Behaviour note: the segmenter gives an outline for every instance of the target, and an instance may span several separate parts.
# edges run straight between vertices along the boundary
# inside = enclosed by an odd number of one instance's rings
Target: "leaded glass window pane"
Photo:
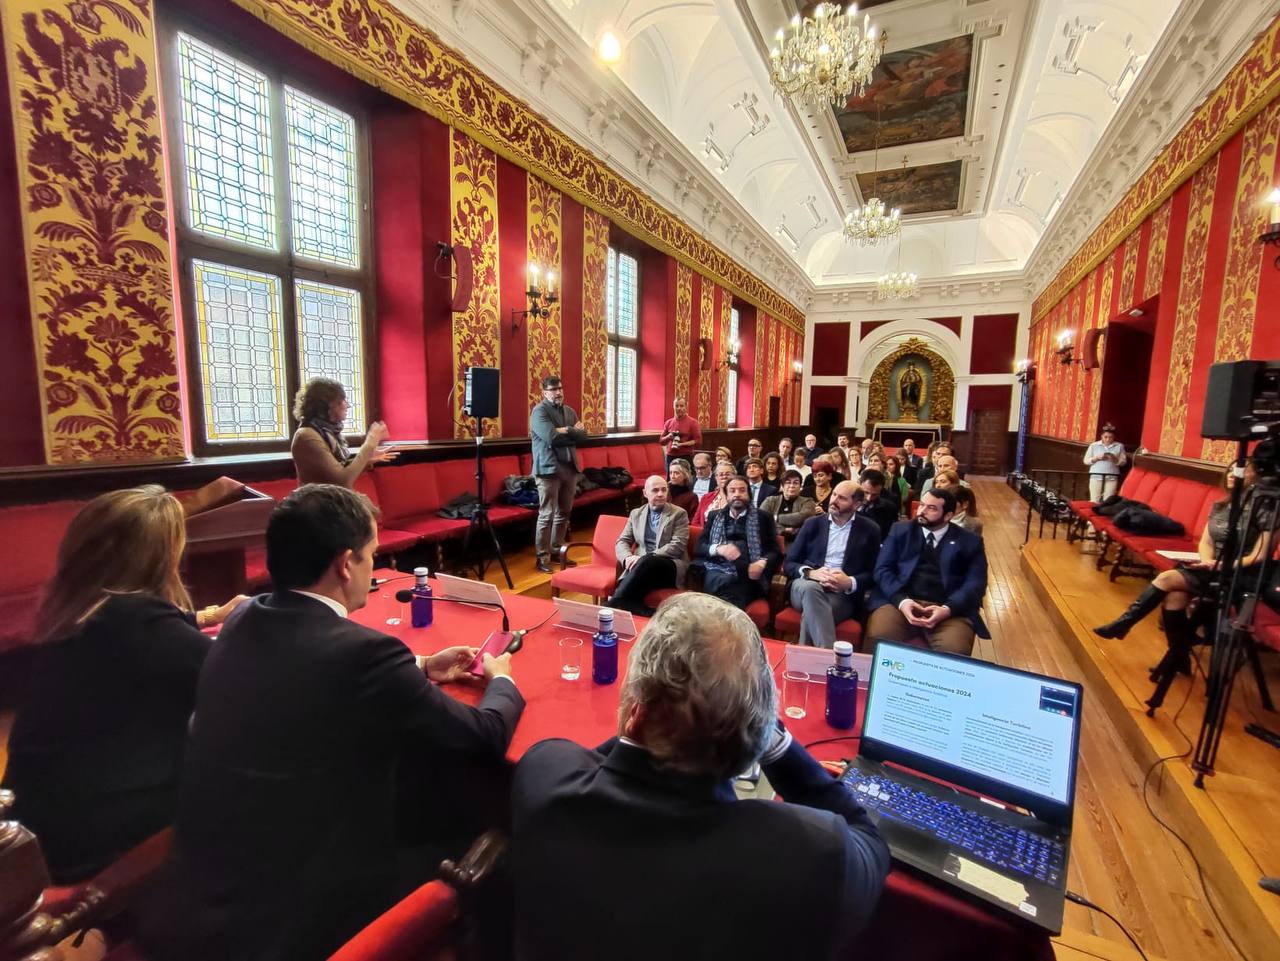
[[[346,424],[349,433],[362,433],[366,424],[362,338],[361,299],[359,291],[316,282],[299,280],[295,284],[296,311],[298,330],[300,381],[304,383],[313,376],[324,376],[338,380],[344,386],[349,408]]]
[[[196,231],[262,248],[277,249],[278,241],[275,204],[268,77],[188,35],[178,34],[183,148],[190,226]]]
[[[285,95],[292,218],[292,240],[295,254],[352,267],[359,264],[357,157],[355,121],[352,117],[286,85]]]
[[[607,333],[612,334],[617,334],[617,285],[616,281],[618,256],[616,250],[610,246],[608,250],[607,263],[607,283],[606,287],[607,305],[606,313],[607,317]]]
[[[618,351],[618,371],[617,375],[618,393],[617,405],[618,413],[618,428],[634,428],[636,421],[636,412],[635,407],[636,389],[637,353],[634,348],[620,347]]]
[[[730,317],[730,327],[729,340],[731,344],[739,339],[739,325],[740,317],[738,308],[731,308]]]
[[[634,338],[638,336],[638,263],[635,258],[621,253],[618,257],[617,278],[617,333],[621,338]]]
[[[606,369],[607,373],[606,398],[606,427],[611,429],[616,427],[615,410],[616,406],[615,402],[617,383],[617,346],[609,344],[607,350],[607,360]]]
[[[288,438],[286,387],[282,341],[282,283],[273,275],[197,260],[193,261],[195,299],[203,384],[206,437],[212,442]]]
[[[736,426],[738,379],[738,373],[736,369],[730,368],[727,373],[726,426]]]

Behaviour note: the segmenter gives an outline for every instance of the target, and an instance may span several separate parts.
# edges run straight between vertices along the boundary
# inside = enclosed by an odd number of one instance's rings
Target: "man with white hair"
[[[935,479],[937,475],[947,471],[959,472],[959,462],[950,452],[948,447],[948,452],[938,455],[934,460],[935,470],[933,475],[924,481],[921,491],[921,496],[931,490]],[[966,487],[971,486],[961,478],[960,484]]]
[[[620,693],[618,735],[593,751],[567,740],[545,740],[529,749],[515,768],[510,855],[516,907],[516,957],[624,961],[670,957],[733,961],[747,957],[814,959],[844,956],[874,910],[889,867],[888,848],[848,788],[825,771],[777,721],[777,691],[760,633],[743,611],[708,595],[688,593],[666,600],[635,642]],[[785,802],[735,799],[731,778],[757,764]],[[789,906],[801,906],[812,923],[799,923]]]
[[[687,547],[689,532],[689,517],[685,510],[668,502],[669,483],[658,474],[647,478],[644,488],[646,504],[633,510],[615,546],[616,557],[625,569],[612,597],[606,602],[608,606],[649,617],[653,612],[645,603],[645,596],[653,590],[677,587],[683,583],[688,564]]]

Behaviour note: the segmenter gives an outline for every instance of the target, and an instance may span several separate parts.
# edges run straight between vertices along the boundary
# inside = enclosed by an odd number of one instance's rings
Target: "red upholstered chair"
[[[618,577],[618,565],[615,552],[615,545],[628,520],[626,516],[602,515],[598,518],[592,542],[568,542],[561,550],[562,569],[555,572],[551,579],[552,595],[557,598],[563,590],[588,594],[598,604],[613,593]],[[591,557],[588,563],[581,563],[571,568],[564,568],[563,563],[572,548],[591,547]]]
[[[801,613],[793,608],[788,604],[774,616],[774,629],[776,633],[799,637],[801,624]],[[836,624],[836,639],[850,642],[856,650],[860,649],[863,632],[860,622],[856,619],[847,619]]]

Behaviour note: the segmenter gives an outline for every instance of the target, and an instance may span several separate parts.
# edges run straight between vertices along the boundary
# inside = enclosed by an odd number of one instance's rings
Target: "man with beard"
[[[728,480],[725,491],[727,506],[709,513],[695,555],[695,561],[700,562],[705,570],[703,590],[741,608],[766,594],[770,578],[781,559],[774,523],[771,516],[750,505],[749,483],[742,476]]]
[[[559,376],[549,376],[542,379],[543,400],[533,408],[530,419],[533,468],[539,494],[539,507],[535,535],[538,571],[551,574],[551,554],[562,546],[572,506],[579,470],[576,445],[588,438],[583,424],[573,409],[564,404],[564,390]]]

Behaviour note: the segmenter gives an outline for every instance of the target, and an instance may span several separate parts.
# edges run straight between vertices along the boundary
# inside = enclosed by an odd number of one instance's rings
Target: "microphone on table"
[[[502,603],[448,597],[432,596],[433,602],[444,602],[486,607],[499,610],[502,615],[502,625],[501,632],[493,632],[481,647],[470,671],[478,675],[483,673],[480,667],[484,654],[489,653],[495,656],[517,652],[523,647],[523,639],[529,630],[510,631],[508,613]],[[403,589],[395,593],[395,600],[402,603],[410,602],[414,596],[413,589]]]

